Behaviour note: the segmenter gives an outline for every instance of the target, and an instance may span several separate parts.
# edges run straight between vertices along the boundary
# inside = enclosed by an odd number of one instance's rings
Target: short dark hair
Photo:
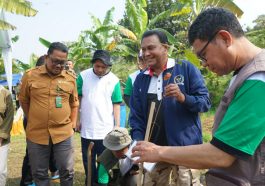
[[[38,58],[35,66],[38,67],[36,66],[41,66],[45,63],[45,59],[46,55],[42,55],[44,56],[41,56]]]
[[[238,20],[235,15],[231,12],[223,8],[209,8],[202,12],[201,12],[189,28],[188,37],[190,45],[192,45],[196,39],[201,39],[199,40],[205,41],[209,40],[215,34],[220,30],[224,30],[228,31],[231,35],[237,38],[244,36],[244,32]]]
[[[68,53],[68,49],[67,46],[62,43],[58,42],[55,42],[51,43],[51,44],[49,48],[47,54],[48,52],[48,55],[52,54],[54,50],[58,50],[65,53]]]
[[[155,35],[158,37],[160,42],[164,44],[168,44],[168,39],[165,33],[159,30],[148,30],[147,32],[146,30],[142,36],[141,43],[143,39],[150,36]]]

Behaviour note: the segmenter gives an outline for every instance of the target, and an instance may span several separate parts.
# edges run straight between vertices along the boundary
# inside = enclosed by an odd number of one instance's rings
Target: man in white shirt
[[[92,182],[95,182],[97,179],[96,160],[96,156],[98,156],[102,153],[105,148],[103,145],[103,139],[115,126],[119,127],[120,123],[120,103],[122,102],[122,98],[119,79],[111,72],[111,68],[112,64],[110,60],[110,56],[108,51],[104,50],[96,50],[94,54],[91,62],[93,67],[83,71],[78,75],[77,81],[78,93],[81,101],[80,112],[80,125],[76,127],[79,128],[81,132],[82,155],[84,168],[87,176],[87,151],[89,143],[92,141],[94,142],[94,146],[92,152]]]

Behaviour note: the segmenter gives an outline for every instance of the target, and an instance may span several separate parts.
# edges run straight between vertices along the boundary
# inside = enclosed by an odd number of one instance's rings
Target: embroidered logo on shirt
[[[178,85],[184,85],[184,76],[182,75],[177,75],[174,79],[174,83]]]

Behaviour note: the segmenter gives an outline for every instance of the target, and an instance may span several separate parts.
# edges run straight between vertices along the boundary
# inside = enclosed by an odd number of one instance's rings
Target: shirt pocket
[[[62,97],[62,101],[64,102],[69,100],[69,98],[72,94],[72,89],[73,89],[70,83],[66,83],[68,84],[58,85],[59,91],[58,93],[60,94],[58,95]]]
[[[37,83],[32,83],[30,88],[31,96],[35,97],[35,96],[40,98],[43,97],[47,97],[47,96],[49,93],[49,89],[46,87],[48,87],[46,83],[36,82]]]

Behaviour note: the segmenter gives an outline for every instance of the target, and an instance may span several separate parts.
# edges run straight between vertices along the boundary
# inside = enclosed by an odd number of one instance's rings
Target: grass
[[[19,185],[21,177],[21,169],[23,160],[25,153],[26,141],[25,136],[24,134],[16,136],[13,136],[11,140],[12,140],[8,157],[8,176],[6,186],[14,186]],[[82,162],[81,145],[80,139],[80,135],[78,133],[74,135],[75,143],[75,172],[74,185],[77,186],[83,186],[85,185],[84,180],[85,182],[85,175]],[[57,180],[50,185],[58,186],[61,184],[57,183],[55,183],[59,181]]]
[[[7,182],[6,186],[12,186],[19,185],[21,177],[21,171],[22,163],[25,153],[25,147],[26,143],[25,136],[24,134],[16,136],[13,136],[11,140],[12,140],[9,153],[8,160],[8,175]],[[74,185],[77,186],[81,186],[85,185],[84,182],[85,178],[83,166],[82,161],[81,147],[80,136],[77,132],[74,137],[75,141],[75,172]],[[213,122],[213,112],[208,112],[210,113],[205,113],[201,114],[202,125],[203,131],[203,138],[204,142],[207,142],[211,140],[211,130]],[[59,184],[53,181],[52,185],[57,186],[59,186]],[[203,174],[206,171],[202,171]]]
[[[214,112],[212,111],[208,111],[210,112],[200,114],[202,124],[203,138],[203,142],[205,142],[205,143],[210,141],[212,137],[212,132],[211,134],[214,118]]]

